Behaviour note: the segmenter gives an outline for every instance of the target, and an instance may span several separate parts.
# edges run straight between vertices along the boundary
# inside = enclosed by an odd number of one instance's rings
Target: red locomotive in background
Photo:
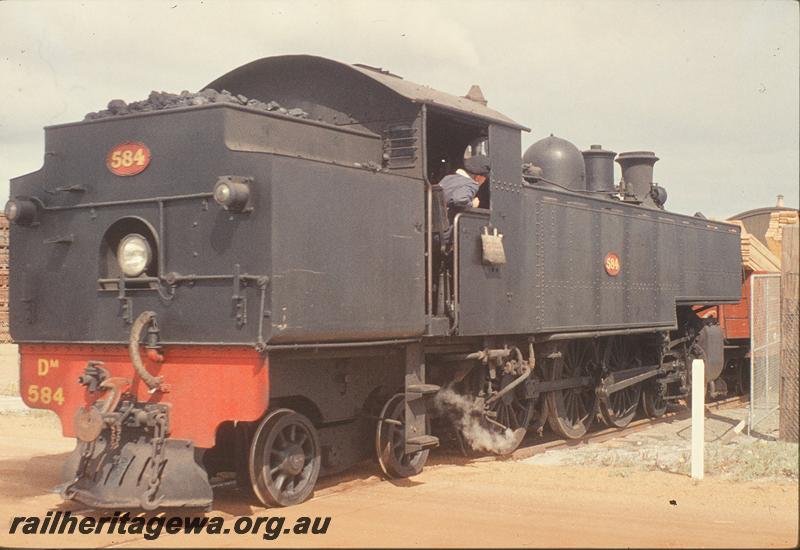
[[[741,395],[749,395],[751,378],[750,363],[752,307],[752,279],[754,275],[765,275],[781,273],[779,249],[779,245],[770,247],[767,242],[779,233],[783,222],[797,223],[797,210],[782,206],[782,197],[779,196],[777,206],[754,209],[732,216],[727,220],[742,225],[743,275],[741,301],[736,304],[727,304],[706,308],[697,308],[703,318],[715,318],[723,330],[725,339],[725,368],[721,377],[709,384],[709,396],[713,398],[726,394]]]

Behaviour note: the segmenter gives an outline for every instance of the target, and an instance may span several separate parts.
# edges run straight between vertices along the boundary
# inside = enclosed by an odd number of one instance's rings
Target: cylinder
[[[615,191],[614,180],[614,160],[616,152],[603,150],[601,145],[591,145],[589,150],[582,151],[585,165],[586,183],[586,189],[589,191],[613,193]]]
[[[582,155],[575,145],[566,140],[557,137],[552,134],[548,137],[540,140],[530,146],[523,155],[523,162],[532,164],[541,169],[543,180],[542,184],[546,186],[551,182],[574,191],[584,191],[586,187],[585,167]]]
[[[625,182],[627,192],[631,192],[635,195],[637,199],[642,200],[648,196],[653,180],[653,166],[659,159],[654,152],[648,151],[634,151],[620,153],[617,157],[616,161],[620,164],[622,171],[622,178]]]

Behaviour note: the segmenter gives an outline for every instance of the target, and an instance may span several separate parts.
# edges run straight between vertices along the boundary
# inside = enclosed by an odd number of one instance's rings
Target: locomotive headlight
[[[228,201],[230,200],[231,192],[230,186],[227,183],[221,182],[215,186],[214,194],[214,198],[217,203],[221,205],[227,205]]]
[[[218,179],[213,191],[214,200],[225,209],[231,211],[240,212],[249,210],[248,205],[250,194],[249,184],[253,178],[245,178],[233,176],[223,176]]]
[[[142,274],[146,270],[150,263],[152,258],[152,253],[151,248],[147,240],[142,236],[138,234],[130,234],[123,238],[118,247],[117,259],[120,267],[125,276],[132,277],[136,277]]]
[[[19,213],[19,207],[17,202],[13,200],[9,200],[5,207],[5,215],[7,219],[12,222],[16,220]]]
[[[30,200],[19,198],[15,198],[10,200],[6,203],[4,212],[7,219],[11,222],[20,225],[27,225],[33,222],[36,218],[37,208],[36,204]]]

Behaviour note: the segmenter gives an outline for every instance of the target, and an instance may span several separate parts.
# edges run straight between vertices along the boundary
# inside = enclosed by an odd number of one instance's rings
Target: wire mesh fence
[[[780,404],[781,350],[781,274],[766,274],[751,276],[751,386],[749,431],[754,429],[778,412]]]
[[[797,443],[800,439],[800,272],[800,226],[785,226],[782,230],[783,249],[782,247],[781,312],[782,317],[781,394],[779,433],[779,439]]]
[[[800,309],[796,301],[784,300],[784,306],[782,315],[783,337],[782,347],[783,351],[781,357],[782,365],[780,408],[780,439],[787,441],[798,442],[800,438],[800,404],[797,399],[800,394],[800,370],[798,366],[800,362],[800,346],[798,342],[800,331],[800,325],[798,321],[800,316]]]

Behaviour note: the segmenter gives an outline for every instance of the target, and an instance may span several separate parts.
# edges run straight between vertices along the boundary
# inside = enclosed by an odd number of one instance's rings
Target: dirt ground
[[[330,527],[325,535],[282,535],[272,542],[263,540],[262,533],[241,535],[164,535],[151,542],[138,535],[8,535],[11,516],[44,516],[48,511],[63,510],[91,514],[78,503],[66,503],[47,491],[59,482],[61,463],[74,444],[61,436],[55,418],[46,413],[0,413],[0,546],[95,547],[213,547],[278,546],[385,547],[389,546],[460,547],[793,547],[798,543],[798,487],[796,479],[743,481],[711,476],[698,483],[683,474],[656,469],[617,468],[600,465],[537,464],[527,461],[468,460],[441,453],[432,456],[424,472],[411,480],[388,482],[377,476],[375,466],[365,463],[342,476],[322,481],[313,499],[297,507],[277,510],[263,509],[231,487],[215,489],[215,510],[208,515],[222,515],[228,528],[238,516],[285,516],[287,526],[302,516],[331,516]]]

